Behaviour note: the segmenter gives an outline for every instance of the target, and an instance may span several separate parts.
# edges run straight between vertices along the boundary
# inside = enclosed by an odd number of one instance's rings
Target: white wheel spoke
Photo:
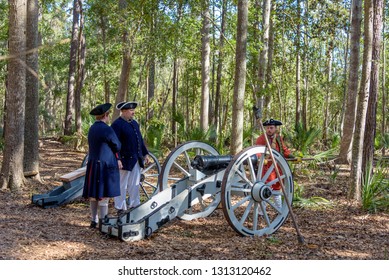
[[[252,161],[252,159],[250,155],[247,159],[249,169],[252,181],[255,182],[256,180],[256,176],[254,168]]]
[[[187,152],[188,151],[184,151],[184,155],[187,165],[188,169],[189,169],[193,168],[191,166],[190,158]]]
[[[278,182],[279,182],[278,176],[277,178],[267,183],[268,186],[270,186]],[[287,176],[284,175],[282,175],[280,176],[281,180],[285,178]]]
[[[256,231],[258,227],[258,219],[259,213],[258,209],[259,205],[258,202],[256,202],[254,203],[253,220],[253,231]]]
[[[239,176],[240,177],[248,184],[250,185],[251,188],[253,185],[253,183],[252,182],[248,180],[246,176],[243,175],[241,171],[237,170],[236,172]]]
[[[241,220],[240,219],[240,224],[242,227],[249,214],[251,206],[253,205],[253,200],[251,200],[245,210],[244,215],[243,213]]]
[[[249,199],[250,201],[251,196],[247,196],[245,197],[232,206],[231,209],[234,210],[240,206],[244,203],[248,201]]]
[[[274,164],[272,164],[269,168],[265,174],[261,179],[262,182],[266,182],[266,181],[272,172],[274,168]]]
[[[183,172],[186,176],[190,176],[190,173],[177,163],[175,162],[173,162],[174,166],[175,166]]]

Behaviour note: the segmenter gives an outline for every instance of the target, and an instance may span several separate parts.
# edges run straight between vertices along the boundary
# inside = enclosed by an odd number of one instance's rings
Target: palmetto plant
[[[378,162],[375,168],[370,163],[365,173],[362,178],[362,206],[364,210],[375,213],[379,211],[389,211],[389,181],[388,177],[389,173],[387,164],[382,162]]]
[[[295,127],[294,131],[289,132],[285,132],[285,138],[290,142],[293,147],[299,151],[304,155],[308,153],[309,149],[321,133],[321,130],[316,128],[310,128],[306,130],[304,128],[302,124],[303,123],[298,123]]]

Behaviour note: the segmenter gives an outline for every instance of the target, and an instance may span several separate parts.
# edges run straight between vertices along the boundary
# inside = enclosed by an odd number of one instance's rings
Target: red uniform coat
[[[271,145],[273,149],[277,151],[286,158],[291,157],[293,157],[290,150],[287,148],[281,136],[274,134],[272,138],[268,137],[270,145]],[[266,146],[266,143],[265,134],[262,134],[262,135],[258,137],[256,141],[256,145]],[[273,170],[266,181],[266,183],[268,183],[276,179],[277,175],[275,169],[273,169]],[[272,165],[272,161],[268,161],[265,165],[264,163],[262,177]],[[281,190],[281,186],[279,182],[277,182],[271,186],[273,190]],[[282,176],[282,172],[279,168],[280,174]]]

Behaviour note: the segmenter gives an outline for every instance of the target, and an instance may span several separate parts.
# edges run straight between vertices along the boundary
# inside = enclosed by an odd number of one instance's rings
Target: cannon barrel
[[[208,174],[212,174],[216,173],[220,170],[226,168],[231,161],[233,157],[234,156],[228,155],[196,155],[196,156],[191,163],[192,167],[204,173]]]
[[[232,160],[234,156],[228,155],[197,155],[193,160],[191,163],[192,167],[208,175],[211,175],[216,173],[220,171],[221,170],[226,169],[229,164]],[[256,165],[258,160],[256,155],[252,155],[250,158],[254,165]]]

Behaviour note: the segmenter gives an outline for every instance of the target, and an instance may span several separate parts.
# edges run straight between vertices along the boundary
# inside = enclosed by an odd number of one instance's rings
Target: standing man
[[[115,207],[118,211],[118,215],[123,211],[127,210],[126,195],[128,191],[129,197],[129,208],[137,207],[140,203],[139,184],[140,182],[141,170],[144,166],[145,161],[148,162],[148,151],[144,143],[140,130],[139,125],[135,119],[134,121],[135,109],[137,106],[137,102],[122,102],[117,104],[116,109],[120,110],[120,117],[115,120],[111,125],[122,145],[122,148],[120,154],[120,160],[124,168],[120,172],[120,196],[114,198]]]
[[[90,128],[88,134],[89,155],[82,197],[90,199],[91,221],[90,227],[95,229],[98,224],[108,213],[108,201],[110,197],[120,196],[120,179],[119,170],[121,167],[121,163],[118,159],[118,154],[121,148],[121,144],[114,131],[107,123],[109,119],[109,110],[113,104],[107,103],[96,106],[89,114],[95,116],[96,121]]]
[[[277,133],[277,126],[283,125],[281,121],[270,119],[262,123],[266,130],[266,134],[267,135],[263,134],[258,137],[256,141],[256,145],[266,146],[266,137],[267,137],[272,148],[280,153],[283,157],[288,158],[294,158],[291,152],[287,147],[284,142],[282,137]],[[282,199],[280,195],[274,195],[274,202],[277,207],[281,209],[282,203]],[[267,170],[274,164],[267,159],[265,159],[263,170],[263,174],[266,174]],[[268,183],[278,178],[275,170],[273,170],[269,176],[266,183]],[[281,185],[279,181],[271,185],[272,189],[277,192],[281,191]]]

